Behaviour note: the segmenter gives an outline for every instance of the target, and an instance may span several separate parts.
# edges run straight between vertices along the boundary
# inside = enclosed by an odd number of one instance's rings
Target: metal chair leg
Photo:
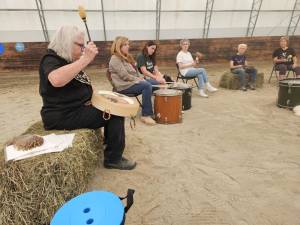
[[[142,104],[139,99],[137,95],[136,97],[135,97],[139,104],[142,109]]]
[[[269,79],[268,82],[269,84],[273,75],[274,69],[275,71],[275,66],[273,66]],[[275,73],[276,77],[278,76],[276,75]],[[276,74],[276,71],[275,72]],[[277,77],[277,79],[278,79],[278,78]]]
[[[279,76],[279,71],[276,71],[275,69],[275,73],[276,77],[278,83],[279,82],[279,78],[280,74]]]
[[[199,88],[198,82],[197,81],[195,77],[194,79],[193,79],[197,87]]]
[[[294,70],[287,70],[286,77],[286,78],[290,78],[289,77],[291,71],[293,75],[293,78],[296,78],[296,74]]]
[[[286,74],[286,78],[288,78],[290,73],[290,70],[288,70]]]

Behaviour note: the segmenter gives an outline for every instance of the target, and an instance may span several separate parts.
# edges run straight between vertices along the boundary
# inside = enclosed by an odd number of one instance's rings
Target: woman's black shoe
[[[136,162],[125,159],[127,158],[122,157],[120,161],[116,163],[104,162],[104,167],[108,169],[114,169],[127,170],[131,170],[135,168],[136,166]]]

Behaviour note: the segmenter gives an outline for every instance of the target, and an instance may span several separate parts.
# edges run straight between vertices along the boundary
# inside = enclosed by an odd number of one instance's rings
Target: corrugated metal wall
[[[98,41],[103,41],[106,33],[106,40],[113,40],[115,36],[120,35],[128,36],[131,40],[161,39],[198,38],[202,38],[205,20],[206,6],[208,0],[102,0],[103,6],[103,11],[101,5],[101,0],[0,0],[0,42],[26,42],[45,41],[43,30],[41,24],[36,2],[41,1],[47,28],[50,38],[58,27],[65,24],[71,24],[84,28],[81,20],[78,15],[77,9],[79,4],[83,5],[87,8],[88,24],[93,40]],[[246,33],[252,6],[253,0],[214,0],[208,33],[208,38],[222,37],[244,37]],[[285,35],[287,30],[296,0],[263,0],[258,17],[255,29],[253,34],[256,36],[276,36]],[[296,29],[295,35],[300,35],[300,29]],[[158,2],[160,2],[160,7],[157,6]]]

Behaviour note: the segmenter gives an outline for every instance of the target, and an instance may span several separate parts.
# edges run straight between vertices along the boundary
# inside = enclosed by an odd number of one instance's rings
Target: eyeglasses
[[[82,51],[85,49],[85,45],[80,43],[74,42],[74,44],[75,44],[81,48],[81,52]]]

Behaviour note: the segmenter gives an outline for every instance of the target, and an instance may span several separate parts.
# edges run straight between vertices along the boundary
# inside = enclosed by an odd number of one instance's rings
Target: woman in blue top
[[[238,51],[236,55],[232,56],[230,62],[230,66],[231,72],[237,75],[240,79],[241,90],[246,91],[247,91],[248,84],[251,90],[255,90],[255,85],[257,70],[253,67],[249,67],[246,58],[245,53],[247,49],[247,45],[245,44],[239,44],[238,47]],[[249,74],[249,81],[246,80],[246,75]]]

